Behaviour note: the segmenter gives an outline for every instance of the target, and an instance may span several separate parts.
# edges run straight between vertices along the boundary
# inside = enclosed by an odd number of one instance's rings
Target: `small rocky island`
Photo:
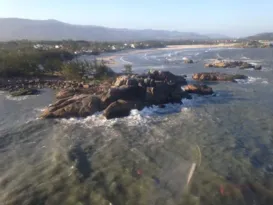
[[[95,85],[88,88],[76,88],[63,89],[56,94],[57,101],[51,105],[42,113],[41,118],[59,118],[80,117],[84,117],[92,115],[97,112],[103,112],[103,115],[108,119],[123,117],[128,116],[133,108],[134,109],[142,110],[144,107],[148,107],[154,105],[164,108],[164,104],[171,103],[182,103],[181,99],[192,99],[190,94],[211,95],[213,92],[212,88],[200,83],[188,85],[188,84],[184,76],[175,75],[167,71],[154,71],[143,74],[123,75],[118,76],[111,82],[107,81],[98,85]],[[192,79],[200,81],[234,81],[235,78],[247,78],[246,76],[232,75],[217,73],[203,73],[199,74],[194,74]]]
[[[193,80],[200,81],[225,81],[236,82],[236,79],[247,79],[248,77],[244,75],[238,74],[229,74],[217,72],[205,72],[201,73],[197,73],[192,76]]]
[[[127,116],[129,115],[132,109],[142,110],[145,106],[158,105],[162,105],[168,103],[181,103],[181,99],[186,98],[191,98],[188,92],[181,89],[182,86],[187,85],[186,79],[182,76],[177,76],[167,71],[154,71],[146,74],[138,75],[122,75],[117,77],[112,84],[105,84],[101,90],[101,86],[93,87],[93,89],[70,89],[65,91],[61,91],[57,95],[58,100],[42,113],[41,118],[84,117],[91,115],[97,112],[103,111],[104,116],[108,119]],[[98,88],[100,92],[96,92]]]
[[[222,68],[234,68],[238,67],[240,69],[247,69],[252,68],[256,70],[261,70],[262,68],[263,67],[259,65],[255,65],[242,61],[227,61],[221,60],[217,60],[211,63],[207,63],[203,66],[207,67]]]

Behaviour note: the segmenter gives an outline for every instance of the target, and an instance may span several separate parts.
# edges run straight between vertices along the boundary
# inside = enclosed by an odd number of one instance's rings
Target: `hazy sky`
[[[253,34],[261,32],[273,32],[273,0],[173,0],[85,0],[0,0],[0,17],[14,17],[36,19],[55,19],[74,24],[79,24],[96,25],[119,28],[148,29],[146,28],[197,32],[204,33],[220,33],[235,36],[241,36]]]

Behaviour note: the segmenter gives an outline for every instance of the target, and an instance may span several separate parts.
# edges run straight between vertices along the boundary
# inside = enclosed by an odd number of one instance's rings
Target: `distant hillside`
[[[246,39],[251,40],[266,40],[273,41],[273,32],[270,32],[266,33],[262,33],[247,37]]]
[[[15,40],[25,39],[32,40],[59,40],[68,39],[77,40],[100,41],[115,41],[138,40],[165,40],[184,39],[188,40],[195,39],[193,40],[202,39],[207,39],[209,37],[195,33],[187,32],[168,31],[162,30],[154,30],[150,29],[144,30],[120,29],[102,27],[98,26],[92,26],[74,25],[66,23],[61,22],[56,20],[33,20],[13,18],[0,18],[0,26],[1,30],[0,35],[0,41]]]
[[[231,37],[221,34],[215,33],[209,33],[211,34],[207,34],[205,35],[211,39],[219,40],[218,39],[220,40],[221,39],[231,39]]]

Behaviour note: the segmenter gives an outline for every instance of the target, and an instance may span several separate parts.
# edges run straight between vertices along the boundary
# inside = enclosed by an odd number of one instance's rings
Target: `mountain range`
[[[1,30],[0,35],[0,41],[17,40],[25,39],[32,40],[64,40],[68,39],[75,40],[100,41],[125,41],[134,40],[136,41],[143,40],[204,40],[213,38],[214,39],[228,39],[229,37],[223,35],[217,34],[213,34],[203,35],[198,33],[190,32],[184,32],[161,30],[146,29],[144,30],[124,29],[110,28],[98,26],[86,25],[75,25],[62,22],[55,20],[34,20],[14,18],[0,18],[0,26]]]
[[[262,33],[247,37],[248,40],[266,40],[273,41],[273,32],[268,32],[266,33]]]

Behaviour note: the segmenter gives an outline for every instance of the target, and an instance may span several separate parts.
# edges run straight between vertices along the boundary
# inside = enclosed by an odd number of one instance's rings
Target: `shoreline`
[[[208,45],[204,44],[188,45],[170,45],[165,48],[159,48],[159,50],[170,50],[175,49],[173,50],[180,49],[186,49],[193,48],[191,49],[200,48],[222,48],[220,47],[227,48],[238,48],[238,43],[232,43],[226,44],[222,43],[220,44],[216,44]]]
[[[125,54],[133,54],[146,53],[150,53],[155,51],[174,50],[193,49],[212,48],[238,48],[239,43],[232,43],[226,44],[222,43],[220,44],[216,44],[208,45],[204,44],[188,45],[170,45],[166,47],[162,48],[160,48],[144,49],[132,50],[125,52],[127,51],[123,51],[123,53],[118,53],[111,55],[102,57],[98,57],[97,60],[102,61],[106,61],[106,65],[123,65],[115,59],[119,58],[117,57],[121,57]]]

